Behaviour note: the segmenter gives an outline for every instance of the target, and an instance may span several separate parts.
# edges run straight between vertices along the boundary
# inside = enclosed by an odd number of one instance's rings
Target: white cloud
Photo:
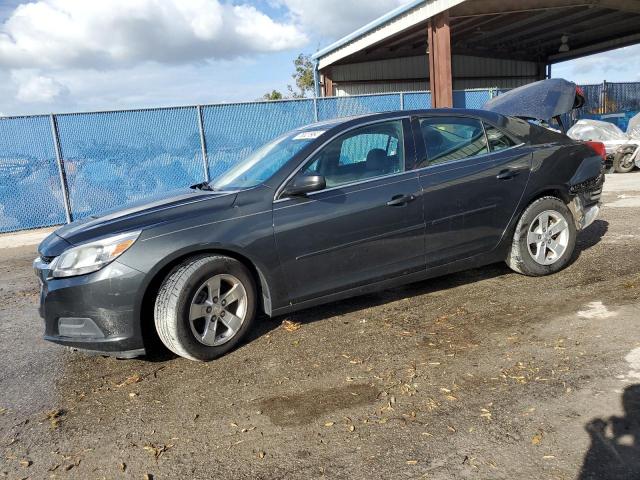
[[[552,68],[553,76],[566,78],[581,84],[599,83],[605,80],[610,82],[631,81],[640,81],[640,70],[638,66],[640,59],[640,45],[635,45],[572,60],[556,64]]]
[[[53,78],[26,71],[14,71],[11,78],[17,87],[16,99],[20,101],[28,103],[49,103],[61,100],[69,94],[69,89],[64,85]]]
[[[239,56],[278,51],[301,47],[308,41],[307,37],[295,24],[278,22],[248,4],[233,5],[214,0],[40,0],[20,5],[0,27],[0,67],[12,69],[29,68],[54,68],[106,69],[131,66],[150,61],[165,64],[185,64],[202,60],[235,58]]]
[[[276,3],[287,7],[296,21],[308,29],[310,34],[326,38],[336,39],[352,32],[399,6],[409,2],[405,0],[275,0]]]

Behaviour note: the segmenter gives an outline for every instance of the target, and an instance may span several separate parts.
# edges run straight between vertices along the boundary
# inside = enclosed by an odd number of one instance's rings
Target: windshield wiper
[[[214,188],[207,182],[203,182],[191,186],[190,188],[195,190],[210,191],[214,191]]]

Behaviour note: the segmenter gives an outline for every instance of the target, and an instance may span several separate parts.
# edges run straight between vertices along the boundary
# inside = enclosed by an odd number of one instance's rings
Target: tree
[[[295,82],[295,87],[289,84],[287,88],[288,92],[287,96],[276,90],[266,94],[263,97],[264,100],[279,100],[287,98],[305,98],[310,93],[312,97],[315,93],[314,70],[314,65],[309,55],[300,53],[294,61],[294,67],[295,71],[292,77]]]
[[[309,55],[300,53],[294,62],[295,73],[291,76],[295,81],[295,83],[298,90],[297,93],[290,84],[288,89],[293,98],[305,98],[308,93],[314,94],[315,87],[314,76],[314,65]]]
[[[270,93],[266,93],[263,97],[263,99],[269,101],[278,100],[282,100],[284,97],[282,93],[274,89]]]

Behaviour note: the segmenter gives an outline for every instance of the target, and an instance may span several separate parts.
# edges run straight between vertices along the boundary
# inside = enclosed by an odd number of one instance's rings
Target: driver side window
[[[396,120],[363,127],[347,133],[331,142],[315,155],[309,166],[302,171],[302,175],[321,175],[325,177],[327,187],[334,187],[353,182],[386,175],[403,171],[404,167],[403,130],[401,120]]]

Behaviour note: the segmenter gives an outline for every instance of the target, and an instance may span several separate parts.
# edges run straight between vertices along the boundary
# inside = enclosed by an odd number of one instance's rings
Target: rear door
[[[474,117],[458,116],[433,116],[413,119],[419,161],[415,166],[424,192],[423,196],[426,228],[425,240],[427,267],[437,266],[489,252],[497,246],[520,202],[530,173],[530,150],[518,144],[503,131]]]
[[[274,230],[281,264],[288,282],[288,287],[294,303],[304,301],[408,273],[425,270],[424,243],[424,222],[421,198],[421,186],[415,171],[407,171],[406,164],[413,165],[415,161],[415,152],[409,119],[379,122],[352,130],[336,138],[323,147],[301,168],[300,173],[311,175],[324,175],[328,188],[302,197],[280,198],[275,201],[273,209]]]

